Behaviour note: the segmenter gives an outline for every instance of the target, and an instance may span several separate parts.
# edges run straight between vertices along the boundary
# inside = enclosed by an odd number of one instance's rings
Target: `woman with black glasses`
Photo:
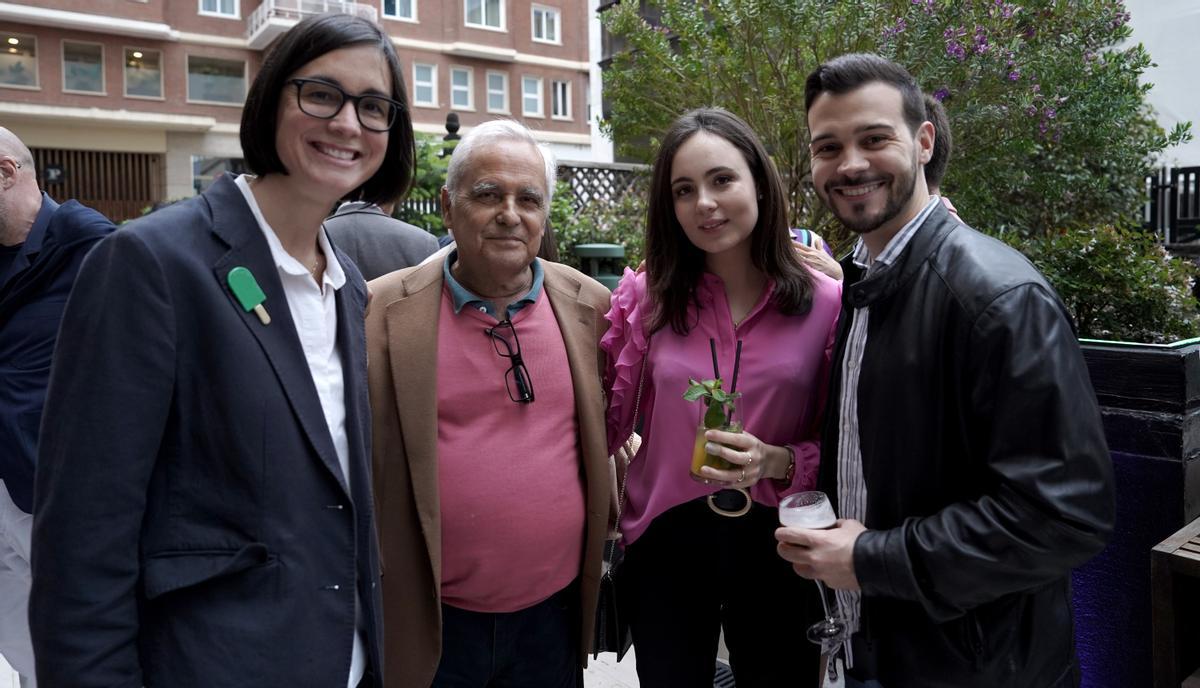
[[[343,14],[307,18],[278,40],[253,82],[242,113],[241,140],[250,175],[219,178],[205,193],[134,222],[97,246],[84,263],[64,318],[51,383],[36,491],[31,614],[39,677],[48,686],[381,686],[379,567],[372,508],[364,327],[367,289],[355,266],[326,239],[320,223],[339,199],[387,203],[401,195],[413,178],[414,142],[400,64],[389,37],[371,22]]]

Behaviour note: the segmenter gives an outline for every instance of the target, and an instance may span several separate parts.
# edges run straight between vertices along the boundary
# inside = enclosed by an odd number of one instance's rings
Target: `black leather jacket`
[[[1048,283],[1019,252],[960,223],[938,205],[893,265],[864,280],[862,269],[845,260],[844,308],[835,353],[831,400],[823,437],[819,487],[836,499],[841,365],[854,308],[869,307],[868,333],[857,394],[864,476],[868,495],[866,527],[854,548],[855,571],[864,595],[857,676],[878,678],[884,686],[1043,688],[1078,684],[1070,603],[1070,571],[1101,551],[1112,528],[1114,516],[1112,469],[1093,389],[1067,312]]]

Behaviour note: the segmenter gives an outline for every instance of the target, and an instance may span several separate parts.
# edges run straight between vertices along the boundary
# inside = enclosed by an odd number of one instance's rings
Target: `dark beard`
[[[885,206],[881,213],[873,217],[865,217],[855,220],[853,215],[849,218],[841,216],[836,209],[835,205],[827,200],[833,195],[828,187],[833,186],[832,182],[826,183],[826,204],[841,223],[852,232],[859,234],[866,234],[876,230],[896,217],[905,207],[913,195],[915,188],[916,176],[920,171],[919,163],[914,160],[914,165],[907,179],[893,177]],[[861,210],[862,204],[850,206],[852,211]],[[903,189],[896,185],[904,185]]]

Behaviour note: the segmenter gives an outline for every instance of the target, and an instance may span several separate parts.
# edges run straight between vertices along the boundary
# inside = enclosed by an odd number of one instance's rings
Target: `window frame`
[[[198,0],[198,16],[212,17],[237,20],[241,20],[240,7],[240,0],[232,0],[233,6],[233,10],[232,14],[219,11],[221,0],[213,0],[218,8],[214,11],[204,10],[204,4],[205,0]]]
[[[482,23],[472,23],[469,19],[468,3],[473,0],[463,0],[463,19],[464,25],[468,28],[478,29],[499,32],[507,33],[507,21],[506,0],[497,0],[499,12],[498,24],[494,26],[487,23],[487,17],[486,8],[489,0],[478,0],[480,3],[480,12]]]
[[[558,8],[545,5],[536,4],[532,4],[530,17],[531,19],[531,39],[533,42],[551,45],[562,45],[562,11]],[[537,37],[537,31],[540,26],[545,34],[545,22],[544,17],[549,14],[553,14],[555,34],[554,39],[541,38]],[[543,22],[538,22],[537,17],[539,11],[543,13]]]
[[[13,32],[8,32],[4,35],[8,38],[17,38],[23,40],[27,39],[31,41],[33,53],[32,57],[34,65],[33,73],[34,81],[33,85],[23,84],[12,84],[0,82],[0,87],[23,90],[41,90],[40,77],[40,60],[38,51],[39,37],[35,35]]]
[[[510,84],[509,73],[497,70],[487,70],[485,81],[485,89],[487,98],[486,103],[486,112],[491,113],[511,115]],[[492,109],[491,96],[497,92],[492,90],[490,82],[490,76],[497,76],[501,77],[503,85],[503,89],[499,92],[503,99],[504,104],[502,109]]]
[[[449,104],[451,110],[473,112],[476,110],[474,98],[474,68],[461,65],[451,65],[449,69],[449,82],[448,82],[450,97]],[[455,72],[462,72],[467,74],[467,82],[465,87],[465,91],[467,98],[467,104],[460,106],[455,101],[455,97],[456,91],[461,93],[464,87],[457,87],[454,81]]]
[[[248,60],[239,60],[222,57],[187,53],[184,61],[185,79],[185,102],[189,103],[230,107],[243,107],[248,90],[249,84],[248,71],[249,67]],[[243,69],[242,77],[243,83],[243,92],[241,100],[236,103],[227,101],[200,100],[192,98],[190,79],[190,63],[193,58],[198,58],[212,60],[218,60],[232,63],[241,62]]]
[[[106,62],[105,47],[103,43],[91,41],[83,41],[65,38],[60,40],[60,89],[63,93],[77,95],[107,96]],[[100,50],[100,90],[93,90],[73,89],[67,87],[67,67],[66,50],[67,44],[91,46],[98,46]]]
[[[435,63],[413,62],[412,65],[412,103],[413,107],[432,108],[438,108],[439,97],[438,96],[438,65]],[[430,86],[431,97],[431,101],[422,101],[418,99],[418,88],[421,84]],[[419,67],[428,67],[430,70],[430,80],[427,82],[419,82],[417,78],[417,71]]]
[[[418,0],[408,0],[411,5],[411,16],[407,17],[399,14],[393,15],[385,13],[385,2],[388,0],[380,0],[380,18],[413,23],[419,23],[418,14]],[[403,0],[395,0],[398,10],[400,4]]]
[[[522,75],[521,80],[521,100],[522,104],[521,111],[523,117],[530,117],[544,119],[545,115],[544,78],[530,75]],[[537,112],[528,110],[526,106],[526,100],[529,96],[526,90],[526,80],[536,80],[537,84],[537,91],[536,96],[538,100],[538,108]]]
[[[135,99],[165,101],[164,65],[163,51],[159,49],[150,49],[137,46],[123,45],[122,50],[122,67],[123,97]],[[151,96],[130,94],[128,88],[128,53],[135,51],[145,53],[157,53],[159,57],[158,66],[159,75],[158,84],[159,96]]]
[[[571,121],[574,119],[573,114],[572,91],[573,91],[572,81],[568,80],[551,80],[551,119],[561,121]],[[559,114],[555,112],[554,102],[557,99],[559,86],[565,86],[565,92],[562,101],[565,106],[565,114]]]

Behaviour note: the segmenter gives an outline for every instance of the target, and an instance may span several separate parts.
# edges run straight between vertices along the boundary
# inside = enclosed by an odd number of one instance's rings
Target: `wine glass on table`
[[[836,516],[827,496],[821,491],[806,491],[787,496],[780,502],[779,515],[781,524],[787,527],[811,529],[830,529],[836,524]],[[807,631],[808,639],[821,647],[821,651],[827,658],[827,675],[833,680],[838,680],[835,659],[838,648],[849,638],[848,625],[842,616],[831,612],[825,587],[820,579],[814,579],[819,591],[825,618],[810,626]]]

